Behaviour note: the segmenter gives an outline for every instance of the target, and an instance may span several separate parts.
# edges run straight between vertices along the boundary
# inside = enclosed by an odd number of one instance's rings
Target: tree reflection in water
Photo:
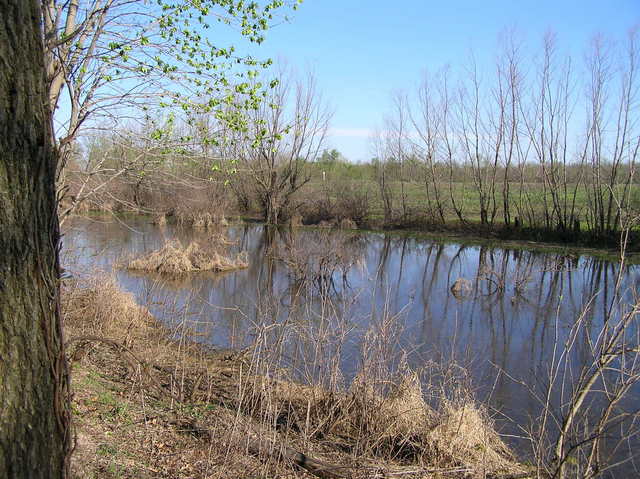
[[[612,307],[633,304],[640,280],[640,268],[624,268],[616,285],[620,264],[591,257],[414,239],[373,233],[359,234],[330,230],[285,230],[248,224],[230,229],[237,250],[249,251],[249,269],[225,275],[196,274],[175,282],[120,270],[116,271],[121,284],[168,324],[178,315],[188,317],[196,340],[231,348],[245,347],[261,334],[272,347],[263,354],[280,354],[304,377],[328,376],[348,382],[363,363],[363,353],[375,334],[387,328],[384,350],[393,365],[405,361],[417,370],[431,362],[456,362],[467,369],[477,396],[514,423],[505,422],[505,429],[515,433],[540,415],[542,406],[529,390],[543,391],[548,384],[548,369],[560,345],[568,341],[577,317],[582,317],[582,328],[570,353],[570,367],[566,369],[568,383],[578,381],[582,366],[592,360],[594,342],[612,314]],[[108,270],[122,254],[137,254],[156,248],[168,237],[190,240],[206,234],[169,227],[165,230],[137,221],[126,228],[118,223],[76,223],[65,237],[65,251],[78,253],[78,264],[96,264]],[[469,281],[470,294],[457,298],[451,292],[451,286],[461,277]],[[553,390],[550,400],[558,412],[568,389]],[[159,306],[172,304],[169,312]],[[390,332],[389,318],[395,321]],[[637,386],[629,394],[638,394]]]

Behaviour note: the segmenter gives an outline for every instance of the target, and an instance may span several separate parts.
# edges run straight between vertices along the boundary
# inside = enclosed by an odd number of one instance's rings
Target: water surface
[[[432,361],[448,361],[465,366],[478,398],[490,404],[505,432],[518,433],[518,425],[526,425],[540,413],[540,404],[519,381],[535,387],[543,386],[555,346],[563,341],[578,317],[583,316],[588,331],[577,342],[572,360],[578,366],[589,357],[589,335],[600,330],[614,300],[631,303],[640,285],[640,268],[633,266],[620,271],[620,264],[591,257],[463,244],[370,233],[358,233],[329,230],[280,231],[253,224],[228,228],[228,234],[235,243],[231,251],[248,251],[249,269],[224,274],[200,273],[174,280],[113,268],[117,261],[157,249],[168,239],[207,241],[210,233],[151,225],[146,219],[122,220],[108,219],[97,221],[78,218],[65,234],[64,245],[69,269],[90,265],[114,271],[120,284],[168,325],[187,320],[195,340],[226,348],[242,348],[264,334],[272,341],[285,341],[289,360],[305,375],[317,374],[315,369],[337,361],[346,382],[357,372],[376,337],[382,335],[390,357],[418,368]],[[299,336],[278,337],[278,325],[295,322]],[[451,287],[461,278],[466,285],[462,294],[453,294]],[[322,348],[313,345],[324,340]]]

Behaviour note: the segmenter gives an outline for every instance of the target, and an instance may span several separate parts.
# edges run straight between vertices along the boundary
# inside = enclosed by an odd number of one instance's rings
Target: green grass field
[[[341,195],[357,193],[368,196],[370,218],[378,219],[383,217],[384,208],[379,186],[373,178],[359,178],[348,175],[341,177],[331,174],[324,182],[317,176],[304,187],[300,195],[306,198],[328,197],[335,202]],[[527,226],[539,226],[544,224],[545,211],[553,213],[553,198],[551,192],[539,183],[529,183],[522,185],[518,183],[510,183],[508,196],[511,221],[517,216]],[[479,223],[481,219],[480,194],[471,179],[465,183],[459,182],[453,183],[451,189],[449,183],[439,183],[438,191],[447,222],[459,222],[454,205],[460,210],[465,221],[472,223]],[[423,182],[413,181],[402,183],[398,181],[388,183],[395,211],[400,212],[402,208],[403,191],[407,209],[411,214],[424,216],[429,214],[429,200],[426,186]],[[589,195],[586,186],[567,185],[566,201],[562,190],[557,196],[562,208],[570,211],[573,201],[575,214],[580,221],[581,230],[591,230],[589,219],[592,208],[589,202]],[[502,184],[497,184],[495,194],[495,225],[504,224]],[[631,192],[631,210],[640,213],[640,186],[633,184]],[[493,209],[493,200],[488,192],[486,196],[490,214]],[[607,203],[609,198],[608,189],[601,192]],[[435,209],[435,194],[431,194],[431,206]],[[534,220],[538,225],[527,224]]]

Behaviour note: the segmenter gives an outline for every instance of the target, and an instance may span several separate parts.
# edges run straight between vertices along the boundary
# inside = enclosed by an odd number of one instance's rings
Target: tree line
[[[612,239],[635,224],[640,208],[640,192],[635,172],[640,144],[638,125],[638,51],[637,30],[631,30],[620,48],[598,36],[593,40],[582,64],[562,54],[554,34],[545,35],[539,52],[526,61],[522,44],[509,35],[490,75],[482,74],[472,59],[458,76],[449,68],[425,76],[416,91],[395,93],[382,127],[371,137],[372,161],[351,165],[338,151],[326,149],[331,112],[318,89],[314,75],[296,76],[283,69],[273,71],[274,85],[245,115],[233,110],[246,102],[246,94],[237,92],[224,110],[227,117],[242,118],[240,125],[230,125],[215,113],[199,110],[153,118],[141,127],[96,135],[84,146],[79,170],[91,171],[106,158],[119,158],[121,166],[108,168],[103,180],[115,172],[127,172],[134,184],[152,183],[152,176],[169,173],[176,179],[207,181],[230,199],[226,205],[239,212],[259,214],[267,223],[280,224],[299,217],[306,223],[338,215],[362,223],[394,227],[455,225],[501,231],[530,230],[551,233],[554,238],[573,240],[585,235],[601,239]],[[330,213],[347,189],[362,211]],[[138,156],[131,151],[127,156],[116,152],[126,142],[137,142]],[[153,210],[153,201],[143,206]]]
[[[563,232],[585,228],[597,236],[606,236],[621,231],[637,218],[639,201],[635,173],[640,143],[638,124],[638,30],[631,30],[623,48],[618,49],[601,37],[594,38],[582,66],[561,53],[554,35],[546,34],[540,53],[530,61],[524,62],[523,47],[511,35],[506,38],[492,75],[482,75],[472,60],[456,79],[449,68],[426,76],[414,94],[397,93],[383,128],[376,136],[376,179],[384,205],[384,217],[391,218],[397,208],[402,217],[408,216],[407,184],[419,177],[426,194],[425,210],[431,221],[443,223],[453,216],[463,223],[476,221],[484,226],[519,227],[525,226]],[[470,208],[469,198],[473,198],[474,208]]]

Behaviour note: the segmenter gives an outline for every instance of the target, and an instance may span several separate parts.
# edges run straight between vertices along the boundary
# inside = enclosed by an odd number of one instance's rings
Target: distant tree
[[[312,74],[304,80],[293,81],[290,74],[283,74],[278,85],[271,90],[258,109],[250,113],[249,138],[256,138],[251,146],[244,140],[238,154],[243,172],[248,173],[253,185],[266,222],[270,224],[279,224],[285,221],[294,194],[310,180],[307,164],[316,158],[325,141],[331,114],[323,102]],[[244,181],[241,176],[237,181]]]
[[[329,150],[325,148],[320,156],[317,160],[320,163],[331,165],[337,163],[346,161],[344,157],[336,148]]]

